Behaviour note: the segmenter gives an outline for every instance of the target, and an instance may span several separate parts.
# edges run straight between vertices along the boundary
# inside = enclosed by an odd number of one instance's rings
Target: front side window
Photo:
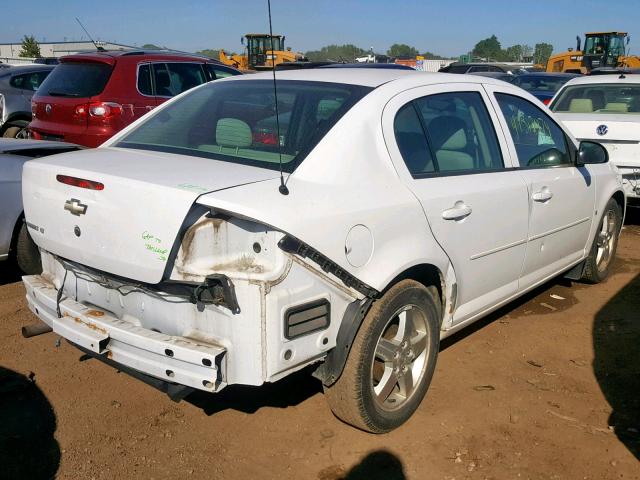
[[[212,79],[219,79],[224,78],[240,74],[237,71],[220,66],[216,64],[206,64],[206,67],[208,70]]]
[[[322,82],[278,81],[278,95],[279,131],[276,117],[273,84],[272,80],[240,80],[238,81],[212,82],[205,87],[194,90],[179,101],[163,108],[128,134],[115,145],[119,147],[183,154],[224,161],[258,166],[278,170],[281,157],[284,171],[291,172],[345,113],[371,89],[366,87]]]
[[[589,84],[569,86],[564,89],[550,107],[553,112],[564,113],[615,114],[640,114],[640,84],[615,84]]]
[[[571,158],[564,133],[560,127],[545,113],[535,105],[520,97],[506,94],[496,93],[495,95],[506,121],[515,146],[520,166],[525,167],[550,167],[568,165],[572,164]]]

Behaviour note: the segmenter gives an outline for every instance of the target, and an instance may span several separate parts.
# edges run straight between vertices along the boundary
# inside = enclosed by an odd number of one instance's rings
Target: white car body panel
[[[640,199],[640,113],[628,113],[624,114],[608,113],[590,113],[556,112],[556,115],[572,133],[574,137],[580,140],[591,140],[601,143],[608,151],[611,163],[617,166],[619,171],[622,176],[625,193],[629,198]],[[560,94],[568,87],[579,85],[606,85],[611,84],[640,86],[640,75],[634,74],[628,74],[622,78],[618,75],[605,75],[578,77],[567,82],[555,95],[551,105],[558,99]],[[604,132],[598,128],[602,126],[606,127]]]
[[[520,169],[512,140],[490,92],[494,87],[536,102],[528,93],[489,78],[401,71],[342,70],[282,71],[280,79],[339,82],[378,87],[353,106],[327,133],[286,180],[289,195],[279,193],[279,172],[196,157],[114,147],[126,134],[180,100],[180,95],[136,122],[96,150],[30,163],[23,172],[26,219],[45,230],[33,238],[43,251],[44,275],[24,278],[29,306],[45,323],[80,346],[147,375],[207,391],[216,391],[230,384],[260,385],[322,359],[335,347],[342,322],[351,306],[364,304],[414,267],[435,269],[443,296],[442,338],[581,261],[594,237],[599,212],[620,187],[610,164],[531,172]],[[393,132],[394,114],[406,101],[433,92],[470,90],[480,91],[494,125],[507,170],[489,173],[449,176],[414,182],[400,155]],[[224,275],[234,286],[239,310],[227,304],[190,302],[169,291],[170,285],[205,285],[212,275]],[[329,301],[330,322],[322,328],[290,339],[283,320],[292,307]],[[442,222],[441,213],[460,199],[473,205],[473,215],[461,222]],[[56,182],[59,173],[104,183],[104,191],[81,189]],[[279,248],[283,239],[294,237],[316,252],[308,257]],[[554,202],[537,209],[531,199],[534,188],[554,188]],[[87,205],[87,214],[76,217],[62,207],[72,197]],[[271,79],[270,74],[258,74],[215,82]],[[588,189],[578,188],[588,175],[591,182]],[[98,335],[87,332],[87,325],[99,328]]]

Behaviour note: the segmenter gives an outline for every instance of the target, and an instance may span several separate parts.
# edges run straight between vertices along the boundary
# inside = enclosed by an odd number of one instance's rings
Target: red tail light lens
[[[106,119],[122,115],[123,111],[122,105],[112,102],[94,102],[88,104],[88,109],[90,117],[97,117],[102,119]]]
[[[551,99],[549,98],[543,100],[543,104],[547,105],[547,106],[551,103]]]
[[[64,175],[57,175],[55,179],[61,183],[82,188],[93,190],[98,190],[100,191],[104,190],[104,186],[102,183],[85,179]]]

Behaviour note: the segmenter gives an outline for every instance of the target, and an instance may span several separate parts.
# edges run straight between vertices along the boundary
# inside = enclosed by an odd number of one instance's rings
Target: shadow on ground
[[[21,273],[16,263],[12,260],[8,260],[0,262],[0,286],[20,281],[21,277]]]
[[[213,395],[205,392],[197,391],[188,396],[185,400],[204,411],[208,415],[212,415],[218,412],[229,409],[237,410],[246,413],[254,413],[264,407],[284,408],[297,405],[322,391],[322,384],[311,375],[316,366],[311,366],[288,376],[274,383],[268,383],[258,387],[234,385],[227,387],[219,393]]]
[[[56,418],[51,405],[32,379],[13,371],[0,367],[0,480],[11,479],[47,480],[55,477],[60,461],[60,448],[53,435],[56,429]]]
[[[386,450],[378,450],[369,453],[357,464],[347,471],[342,467],[338,465],[331,466],[322,470],[318,475],[318,480],[407,480],[402,463],[398,457]]]
[[[622,289],[596,314],[593,329],[593,341],[595,356],[593,366],[595,374],[601,389],[612,409],[609,422],[620,441],[640,460],[640,290],[640,273]]]

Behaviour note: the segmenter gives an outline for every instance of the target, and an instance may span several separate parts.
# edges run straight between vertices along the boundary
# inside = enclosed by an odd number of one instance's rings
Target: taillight
[[[276,133],[265,131],[261,131],[259,132],[253,132],[253,143],[259,143],[265,145],[278,145],[278,137]]]
[[[112,102],[94,102],[88,104],[89,115],[93,117],[98,117],[104,119],[106,119],[121,115],[123,112],[123,108],[120,104]]]
[[[33,101],[31,102],[31,106],[32,118],[34,119],[36,118],[37,108],[37,103]]]
[[[75,177],[64,175],[56,175],[56,179],[61,183],[82,188],[93,190],[97,190],[101,191],[104,190],[104,186],[102,183],[90,180]]]
[[[547,106],[551,103],[551,99],[549,98],[545,99],[543,99],[543,104],[547,105]]]

